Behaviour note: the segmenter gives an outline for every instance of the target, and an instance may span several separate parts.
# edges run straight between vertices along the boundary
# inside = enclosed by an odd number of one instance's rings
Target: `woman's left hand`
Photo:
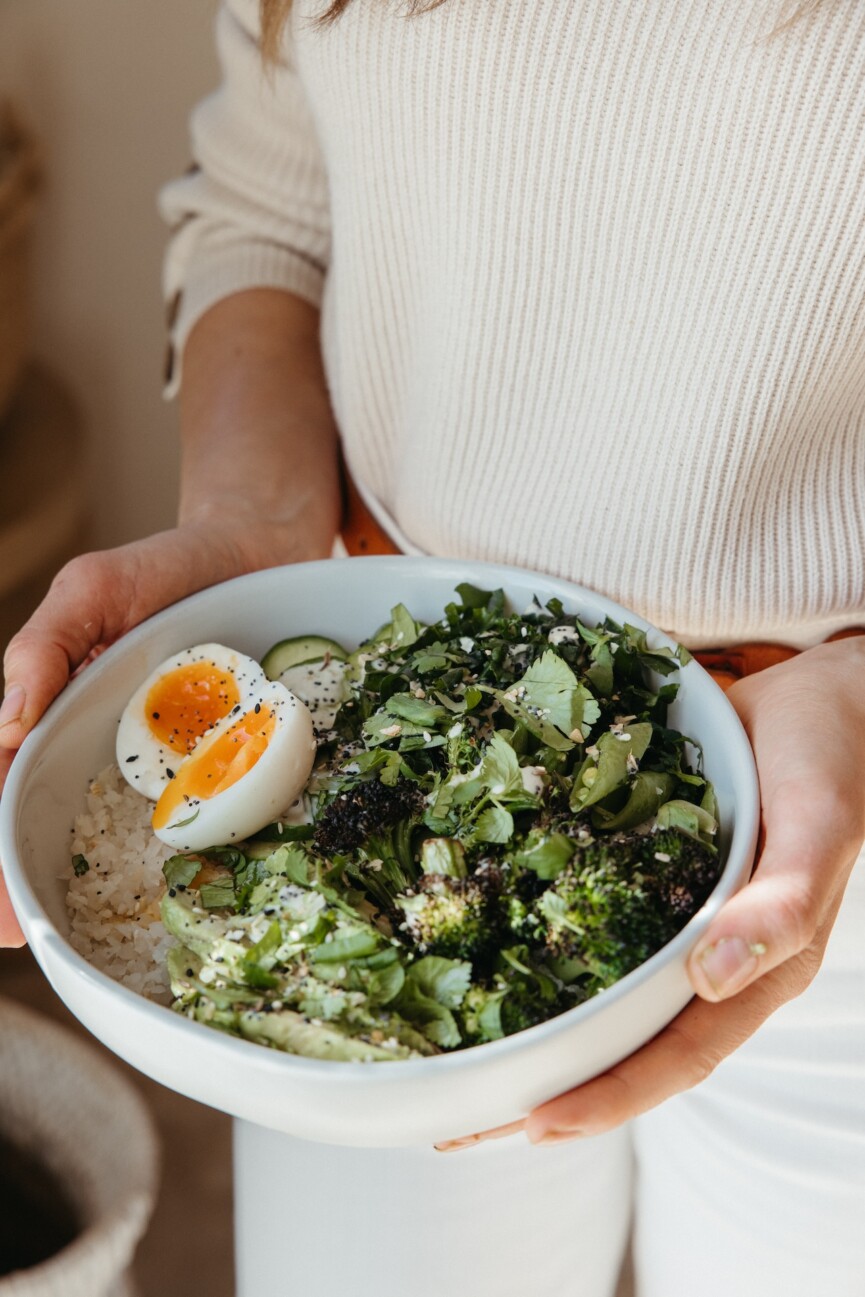
[[[753,745],[761,784],[762,828],[758,861],[750,883],[723,907],[690,956],[688,973],[697,997],[649,1043],[604,1074],[542,1105],[521,1123],[439,1146],[444,1149],[458,1148],[523,1127],[532,1143],[552,1143],[607,1131],[703,1080],[780,1006],[806,989],[817,971],[853,864],[865,837],[865,635],[824,644],[736,683],[728,692]]]

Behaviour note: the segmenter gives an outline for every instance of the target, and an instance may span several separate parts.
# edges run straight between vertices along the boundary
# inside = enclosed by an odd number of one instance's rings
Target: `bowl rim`
[[[336,1077],[371,1076],[368,1061],[314,1059],[269,1048],[248,1049],[252,1042],[220,1032],[181,1015],[100,971],[73,948],[66,935],[59,931],[38,900],[18,851],[18,831],[28,782],[51,739],[52,732],[83,693],[97,688],[102,675],[121,657],[152,636],[181,611],[212,600],[240,585],[269,584],[276,574],[349,565],[356,572],[359,564],[382,572],[409,565],[442,579],[452,572],[456,581],[478,577],[495,579],[497,585],[536,576],[547,598],[560,597],[578,605],[580,597],[602,606],[605,614],[650,632],[652,645],[678,646],[676,640],[633,611],[577,582],[511,565],[472,560],[400,555],[325,559],[261,569],[203,589],[154,614],[120,638],[65,687],[27,737],[14,757],[0,804],[0,861],[16,913],[38,959],[46,939],[55,956],[79,980],[89,982],[103,994],[117,995],[137,1013],[165,1030],[188,1036],[190,1026],[199,1032],[202,1045],[217,1055],[253,1061],[263,1070],[298,1070],[310,1080],[333,1081]],[[717,691],[715,702],[725,711],[739,750],[733,755],[745,766],[748,797],[737,803],[736,822],[722,873],[704,905],[673,938],[639,966],[590,999],[547,1020],[505,1037],[430,1056],[397,1060],[399,1067],[375,1069],[376,1082],[388,1085],[433,1074],[442,1076],[502,1059],[537,1044],[553,1040],[603,1012],[693,944],[737,886],[751,862],[757,838],[760,804],[755,760],[740,719],[724,693],[694,658],[678,669],[700,679],[699,688]],[[53,981],[44,963],[43,972]]]

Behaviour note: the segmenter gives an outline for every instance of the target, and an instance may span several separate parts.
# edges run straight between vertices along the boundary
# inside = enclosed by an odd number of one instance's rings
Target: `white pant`
[[[315,1293],[317,1297],[612,1297],[634,1210],[637,1297],[865,1297],[865,859],[860,858],[821,971],[806,993],[779,1012],[702,1086],[667,1103],[626,1129],[585,1141],[534,1149],[520,1136],[447,1155],[428,1149],[388,1150],[337,1149],[293,1140],[241,1123],[237,1129],[239,1296]]]
[[[639,1297],[678,1297],[678,1293],[716,1297],[863,1297],[865,1293],[865,856],[859,859],[820,971],[807,992],[782,1008],[702,1086],[661,1106],[634,1124],[637,1164],[635,1253]]]

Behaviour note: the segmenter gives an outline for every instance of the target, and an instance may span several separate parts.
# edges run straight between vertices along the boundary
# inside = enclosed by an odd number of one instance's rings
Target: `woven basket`
[[[136,1290],[129,1269],[136,1246],[148,1225],[157,1186],[159,1151],[154,1125],[138,1092],[101,1053],[56,1023],[8,999],[0,998],[0,1137],[32,1165],[38,1165],[76,1211],[78,1228],[73,1239],[43,1262],[0,1276],[1,1297],[132,1297]],[[12,1187],[16,1182],[16,1156],[0,1169]],[[46,1214],[52,1205],[43,1192],[40,1207]]]
[[[36,209],[41,170],[36,142],[25,128],[9,103],[0,100],[0,421],[5,414],[16,388],[30,345],[32,307],[30,285],[31,231]]]

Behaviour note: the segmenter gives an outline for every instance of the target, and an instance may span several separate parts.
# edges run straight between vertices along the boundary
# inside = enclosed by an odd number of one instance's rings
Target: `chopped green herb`
[[[171,857],[163,864],[162,871],[169,887],[188,887],[200,871],[201,864],[199,859],[178,854]]]
[[[548,1019],[602,991],[663,946],[703,904],[718,878],[717,810],[698,747],[666,723],[686,652],[651,645],[645,630],[609,621],[589,628],[555,599],[520,616],[509,610],[502,593],[462,584],[437,623],[423,626],[402,604],[392,608],[390,620],[350,657],[343,704],[324,734],[306,794],[311,824],[273,823],[248,843],[172,857],[163,868],[170,891],[163,903],[164,923],[180,944],[169,963],[177,1010],[229,1032],[312,1057],[378,1060],[426,1054],[494,1040]]]

